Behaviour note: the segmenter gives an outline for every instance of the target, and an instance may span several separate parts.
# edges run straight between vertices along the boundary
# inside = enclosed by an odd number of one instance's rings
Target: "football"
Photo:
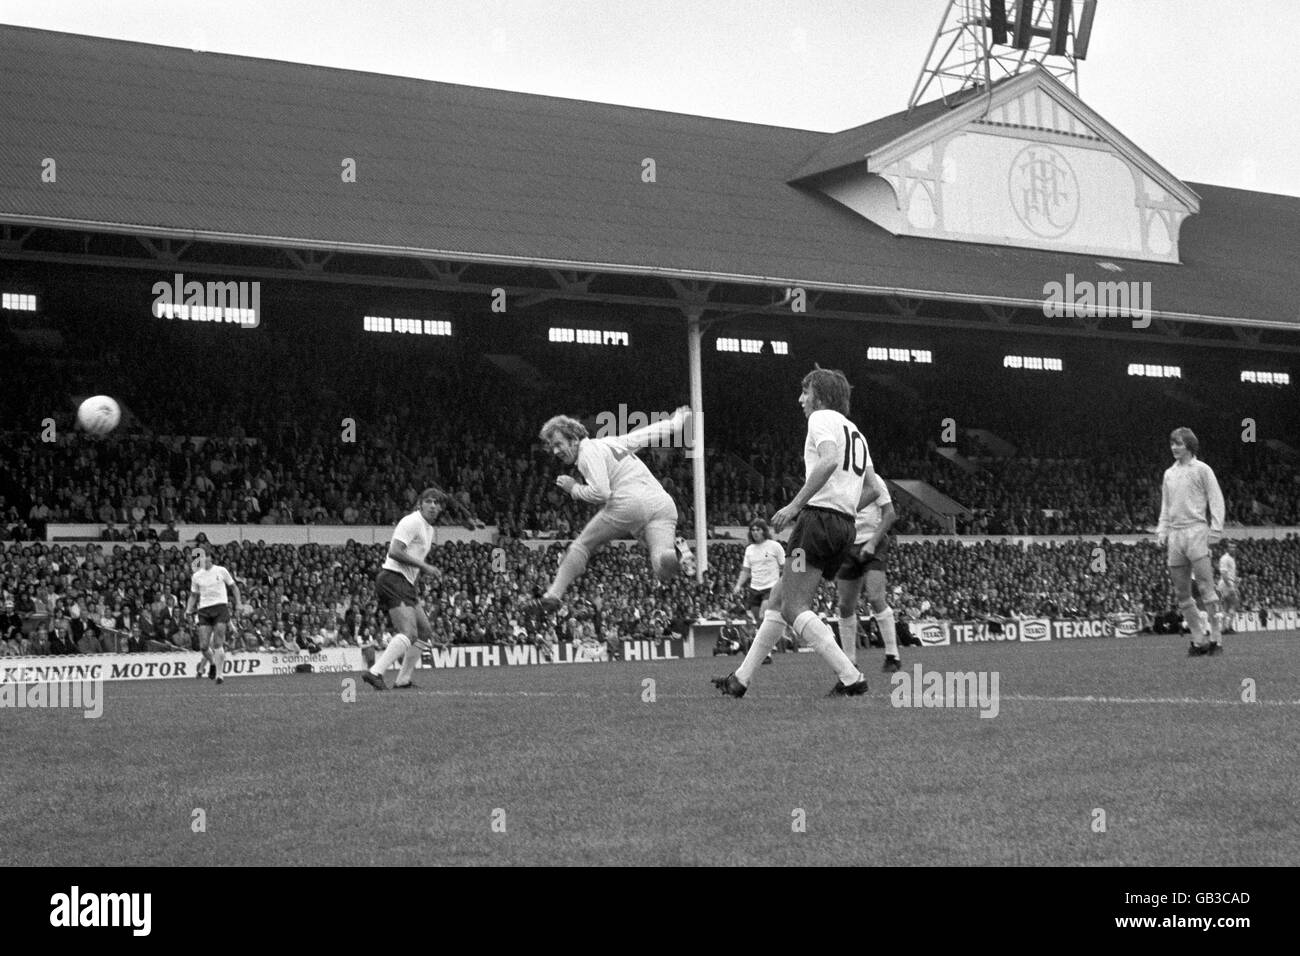
[[[120,407],[113,398],[103,395],[89,397],[81,403],[78,412],[78,422],[85,431],[91,434],[102,435],[109,433],[118,425],[121,415]]]

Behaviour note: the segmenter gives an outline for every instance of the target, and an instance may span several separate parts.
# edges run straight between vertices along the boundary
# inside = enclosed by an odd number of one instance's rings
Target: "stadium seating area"
[[[420,488],[435,482],[454,495],[444,523],[497,525],[509,572],[493,572],[487,545],[448,545],[433,552],[442,576],[426,586],[440,642],[501,642],[537,636],[525,596],[555,568],[558,546],[529,550],[519,539],[575,533],[593,512],[554,488],[559,468],[536,442],[540,422],[560,411],[588,420],[673,409],[687,400],[686,370],[666,346],[652,363],[631,348],[575,353],[506,328],[497,335],[429,342],[322,331],[307,312],[254,333],[122,316],[111,322],[91,308],[60,316],[64,346],[52,351],[5,339],[12,374],[0,378],[0,418],[9,428],[0,444],[0,540],[41,541],[49,521],[100,525],[103,545],[10,545],[0,563],[6,654],[94,649],[97,632],[122,634],[135,648],[189,639],[182,617],[189,572],[186,554],[174,548],[118,546],[116,540],[152,541],[158,525],[197,523],[391,525],[409,510]],[[868,438],[876,468],[886,477],[924,480],[972,511],[959,534],[1115,534],[1145,531],[1156,522],[1170,426],[1192,424],[1226,494],[1229,525],[1300,525],[1300,472],[1287,445],[1300,433],[1296,411],[1284,393],[1223,381],[1200,384],[1007,373],[987,376],[939,366],[885,367],[858,354],[842,363],[855,385],[853,416]],[[1168,609],[1169,577],[1155,546],[1108,547],[1108,573],[1092,572],[1093,545],[962,545],[955,541],[900,547],[892,572],[895,606],[952,617]],[[801,483],[805,425],[795,403],[807,359],[705,353],[705,395],[709,524],[742,524],[784,506]],[[371,582],[383,547],[245,546],[217,553],[243,582],[253,612],[241,620],[240,643],[269,647],[372,640],[383,626],[372,606]],[[683,622],[727,616],[741,548],[718,547],[705,585],[681,581],[659,594],[640,551],[615,549],[598,557],[573,592],[566,619],[542,623],[541,638],[599,627],[606,636],[658,634]],[[1300,541],[1243,542],[1243,599],[1253,607],[1300,602]],[[72,425],[77,395],[113,393],[128,411],[122,426],[105,439],[88,438]],[[684,529],[693,519],[691,461],[678,450],[642,454],[676,500]],[[941,532],[935,520],[901,503],[900,532]],[[805,346],[820,355],[845,355],[842,342]],[[15,637],[19,615],[41,626]],[[1246,417],[1260,428],[1259,440],[1245,439]],[[975,428],[1005,441],[983,443]],[[508,348],[518,361],[497,361]]]
[[[565,411],[593,419],[604,410],[600,397],[636,399],[649,410],[668,410],[681,402],[686,388],[620,359],[580,366],[538,364],[549,383],[542,395],[525,388],[478,355],[434,372],[413,352],[382,353],[363,367],[345,363],[323,384],[318,369],[336,364],[332,352],[306,362],[271,343],[259,346],[259,362],[251,368],[235,355],[189,355],[180,341],[173,349],[124,358],[127,342],[101,360],[82,362],[29,355],[22,364],[31,382],[0,385],[8,421],[56,419],[59,440],[46,443],[36,428],[8,434],[0,452],[0,534],[9,539],[40,539],[45,521],[113,523],[123,539],[146,540],[148,523],[391,524],[407,511],[417,490],[433,480],[455,494],[458,503],[445,522],[498,524],[509,537],[539,532],[567,533],[581,526],[591,511],[555,491],[556,467],[536,444],[536,429],[548,414]],[[889,377],[859,376],[854,415],[868,437],[877,468],[886,477],[923,479],[975,513],[958,532],[1026,534],[1127,533],[1154,525],[1159,506],[1159,477],[1167,463],[1165,423],[1193,420],[1227,498],[1230,525],[1300,524],[1300,486],[1295,465],[1261,443],[1242,443],[1235,412],[1195,411],[1166,396],[1099,394],[1085,409],[1060,389],[1032,382],[1020,389],[1011,407],[995,385],[974,380],[957,385],[921,370],[903,392]],[[769,361],[748,367],[718,362],[706,378],[709,519],[712,525],[743,523],[755,514],[770,514],[788,500],[802,474],[803,419],[793,405],[801,369]],[[108,440],[89,439],[72,429],[70,396],[101,387],[108,366],[133,417]],[[691,463],[680,453],[644,456],[677,499],[683,520],[691,520]],[[951,417],[958,426],[957,450],[971,462],[970,474],[936,453],[941,423]],[[995,457],[961,429],[988,428],[1017,448],[1012,457]],[[937,532],[940,526],[913,512],[904,529]],[[168,360],[196,371],[181,378],[167,372]]]
[[[506,541],[504,573],[489,544],[446,544],[429,553],[440,574],[425,585],[424,600],[440,643],[502,643],[557,639],[596,631],[606,640],[659,636],[698,620],[734,617],[738,611],[730,594],[743,552],[739,544],[712,548],[712,565],[702,585],[684,578],[661,590],[651,577],[643,549],[614,547],[596,556],[558,617],[535,619],[529,595],[534,584],[547,580],[561,553],[560,544],[537,549]],[[183,618],[190,572],[186,550],[161,546],[24,544],[7,548],[0,584],[0,654],[93,652],[107,648],[190,647],[191,627]],[[1096,573],[1094,544],[1018,545],[988,542],[967,546],[954,542],[908,544],[895,549],[890,575],[892,605],[914,616],[927,601],[933,615],[960,621],[1021,615],[1087,616],[1111,612],[1166,613],[1173,604],[1163,553],[1152,544],[1103,546],[1107,571]],[[385,627],[374,603],[372,581],[383,555],[384,546],[271,546],[249,543],[215,548],[215,559],[234,573],[249,611],[240,620],[235,647],[289,649],[374,641]],[[1243,541],[1237,547],[1243,605],[1248,608],[1300,606],[1300,536]],[[833,589],[822,589],[820,610],[831,613]],[[122,644],[104,643],[116,634]]]

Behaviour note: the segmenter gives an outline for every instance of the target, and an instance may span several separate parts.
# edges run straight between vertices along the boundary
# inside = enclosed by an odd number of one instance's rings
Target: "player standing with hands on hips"
[[[855,518],[865,481],[876,481],[867,442],[848,418],[850,385],[841,371],[817,368],[804,377],[798,403],[809,423],[804,451],[806,481],[791,503],[772,516],[771,524],[776,533],[793,521],[794,527],[787,547],[788,559],[770,596],[771,605],[740,667],[732,674],[712,680],[715,687],[731,697],[743,697],[756,669],[780,637],[786,623],[827,662],[840,679],[827,696],[857,696],[867,692],[867,680],[842,651],[831,629],[811,608],[821,582],[833,579],[852,551],[855,538]]]
[[[1225,515],[1225,502],[1213,470],[1198,458],[1199,442],[1190,428],[1179,427],[1170,434],[1170,449],[1175,461],[1165,472],[1162,485],[1162,505],[1157,531],[1157,543],[1167,547],[1167,560],[1179,608],[1193,637],[1188,656],[1212,655],[1221,652],[1221,620],[1210,555],[1212,546],[1222,538]],[[1190,589],[1194,575],[1209,622],[1209,634],[1205,633]]]

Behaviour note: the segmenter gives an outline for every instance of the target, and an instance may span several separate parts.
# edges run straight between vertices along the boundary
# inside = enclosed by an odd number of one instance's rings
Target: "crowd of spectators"
[[[502,644],[598,638],[607,642],[681,634],[695,621],[739,618],[741,611],[731,593],[744,549],[739,545],[713,545],[704,584],[684,577],[662,587],[653,580],[643,548],[614,546],[596,556],[559,613],[543,616],[530,597],[534,585],[548,580],[562,553],[562,545],[528,547],[519,541],[498,544],[454,542],[434,547],[428,560],[439,572],[421,585],[437,644]],[[194,627],[184,614],[190,574],[188,550],[157,544],[8,545],[0,565],[0,655],[90,653],[106,650],[194,649]],[[893,550],[890,603],[904,612],[957,620],[1034,615],[1078,617],[1125,611],[1156,617],[1174,607],[1164,555],[1154,544],[1035,543],[1026,547],[1006,542],[950,542],[909,542]],[[247,541],[213,548],[214,558],[237,578],[245,606],[232,622],[231,645],[238,649],[299,650],[382,643],[389,625],[375,605],[372,579],[386,550],[384,545],[269,545]],[[1237,549],[1244,607],[1300,607],[1300,536],[1240,540]],[[833,590],[823,588],[817,610],[831,615]]]
[[[186,340],[182,330],[166,325],[113,331],[120,341],[89,344],[91,356],[42,371],[40,355],[19,356],[18,374],[0,385],[0,405],[8,422],[31,421],[33,428],[8,432],[0,444],[0,539],[40,540],[48,522],[95,523],[126,540],[146,540],[168,523],[393,525],[419,489],[434,481],[453,494],[457,505],[442,519],[448,523],[498,526],[506,536],[567,535],[579,529],[591,511],[554,489],[558,466],[537,444],[536,429],[548,415],[563,411],[592,421],[627,409],[670,410],[686,392],[683,377],[616,351],[591,362],[533,355],[539,378],[531,383],[472,352],[433,364],[414,350],[386,350],[357,363],[335,343],[261,341],[255,358]],[[1300,524],[1300,476],[1295,463],[1263,441],[1243,442],[1233,394],[1197,409],[1139,382],[1120,389],[1100,388],[1086,400],[1046,379],[1025,378],[1011,390],[1006,382],[916,370],[906,388],[888,376],[857,374],[853,411],[881,475],[925,481],[971,512],[956,528],[960,534],[1118,534],[1149,529],[1158,516],[1160,475],[1168,464],[1167,435],[1170,425],[1192,423],[1224,489],[1230,525]],[[784,506],[802,479],[804,422],[793,401],[802,369],[770,359],[748,363],[717,358],[705,377],[708,522],[713,526],[741,523]],[[102,389],[106,377],[128,408],[127,420],[107,439],[90,439],[73,428],[71,394]],[[678,451],[642,454],[676,500],[684,523],[692,520],[691,461]],[[903,507],[907,530],[936,533],[944,526],[920,510]],[[1010,444],[1009,452],[984,446],[976,429],[987,429]],[[1285,438],[1294,425],[1274,415],[1273,436]],[[59,425],[55,441],[38,424],[49,417]],[[938,453],[951,446],[964,458],[959,464]],[[139,337],[163,336],[158,348]]]

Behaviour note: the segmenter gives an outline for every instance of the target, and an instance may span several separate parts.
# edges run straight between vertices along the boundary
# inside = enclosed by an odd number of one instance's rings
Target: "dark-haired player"
[[[387,613],[393,628],[397,633],[363,677],[364,681],[378,691],[388,690],[383,675],[400,657],[402,664],[394,686],[400,689],[416,687],[411,677],[421,652],[415,645],[417,640],[432,641],[432,629],[420,601],[416,583],[421,572],[436,575],[438,571],[425,561],[433,543],[433,524],[444,507],[446,496],[438,487],[428,487],[418,496],[416,510],[402,518],[395,527],[384,563],[375,580],[379,608]]]
[[[874,471],[865,438],[848,418],[850,386],[842,372],[818,368],[804,377],[798,402],[809,423],[804,450],[806,481],[792,501],[774,515],[770,524],[777,533],[792,520],[794,524],[781,577],[770,596],[771,605],[741,666],[734,673],[712,681],[722,693],[735,697],[743,696],[758,666],[779,639],[786,623],[833,668],[839,679],[829,696],[857,696],[867,692],[867,680],[838,646],[832,631],[811,608],[821,583],[834,577],[851,551],[855,536],[855,520],[864,480],[874,481]]]
[[[191,591],[186,610],[187,616],[197,613],[200,648],[202,655],[197,676],[202,676],[204,660],[208,662],[208,677],[218,684],[223,683],[222,671],[225,657],[224,643],[225,635],[232,610],[237,616],[240,605],[240,594],[236,582],[225,567],[214,564],[211,555],[203,548],[195,548],[192,553],[193,570],[191,581]],[[228,590],[234,599],[228,599]]]
[[[1167,547],[1167,560],[1179,608],[1193,638],[1188,656],[1212,655],[1222,650],[1218,596],[1215,589],[1210,554],[1211,546],[1221,540],[1225,516],[1225,502],[1213,470],[1198,458],[1199,442],[1190,428],[1180,427],[1170,433],[1170,449],[1175,461],[1165,472],[1162,485],[1162,506],[1157,530],[1158,544]],[[1191,590],[1194,575],[1208,619],[1208,629],[1203,627]]]
[[[746,610],[756,627],[760,626],[764,615],[768,608],[771,589],[776,585],[785,562],[785,551],[780,542],[773,539],[770,525],[765,519],[757,518],[750,525],[748,532],[750,541],[744,553],[742,564],[733,592],[745,601]],[[771,660],[770,652],[764,663]]]

